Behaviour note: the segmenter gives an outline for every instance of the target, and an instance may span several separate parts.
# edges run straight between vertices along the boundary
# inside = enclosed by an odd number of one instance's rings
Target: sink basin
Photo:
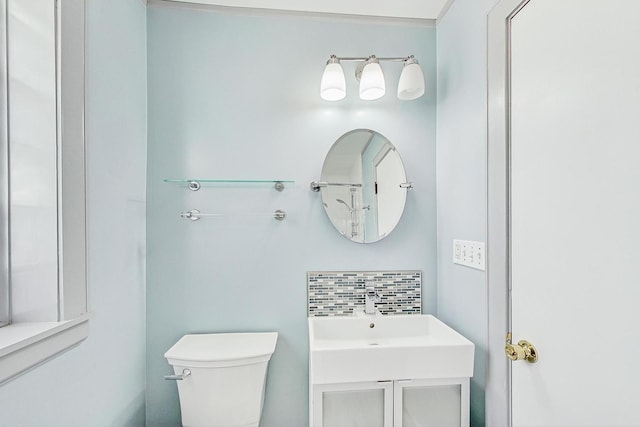
[[[310,345],[310,372],[312,384],[327,384],[348,382],[409,379],[466,378],[473,376],[474,344],[432,315],[407,315],[375,316],[365,315],[361,316],[311,317],[308,320]]]

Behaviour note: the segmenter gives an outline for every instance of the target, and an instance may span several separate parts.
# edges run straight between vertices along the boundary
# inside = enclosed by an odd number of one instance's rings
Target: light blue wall
[[[487,206],[486,201],[486,128],[487,124],[486,93],[486,16],[497,0],[456,0],[437,27],[438,96],[437,123],[437,148],[438,292],[438,316],[473,341],[476,346],[475,372],[471,385],[472,426],[484,426],[485,400],[484,394],[487,354],[487,300],[486,277],[484,272],[452,264],[453,239],[486,241]]]
[[[281,335],[270,365],[262,427],[304,427],[308,421],[306,291],[306,272],[313,270],[359,270],[418,269],[424,271],[424,312],[436,312],[435,116],[435,29],[404,24],[268,14],[264,15],[154,7],[148,9],[149,116],[147,338],[147,421],[150,426],[179,426],[179,407],[176,385],[161,378],[171,370],[162,354],[184,333],[233,331],[278,331]],[[371,128],[391,139],[404,159],[408,177],[417,187],[409,193],[406,212],[393,235],[369,246],[353,243],[339,235],[326,217],[319,195],[308,190],[309,182],[319,178],[324,157],[336,138],[353,128]],[[326,61],[331,53],[348,56],[357,55],[402,56],[414,53],[424,68],[427,80],[427,95],[417,101],[403,102],[394,97],[401,64],[382,63],[387,76],[388,96],[369,103],[358,99],[352,64],[345,64],[349,93],[346,100],[333,104],[319,98],[319,82]],[[178,177],[217,178],[270,178],[293,179],[297,182],[280,193],[268,188],[204,188],[196,193],[161,180]],[[226,218],[205,218],[193,223],[178,217],[179,212],[196,208],[204,212],[229,214]],[[249,212],[270,212],[281,207],[288,215],[285,221],[242,215]]]
[[[145,7],[139,0],[87,0],[87,55],[86,120],[88,189],[89,273],[90,302],[93,315],[88,339],[77,347],[0,388],[0,425],[4,427],[50,427],[137,426],[144,425],[145,320],[144,307],[146,117]]]

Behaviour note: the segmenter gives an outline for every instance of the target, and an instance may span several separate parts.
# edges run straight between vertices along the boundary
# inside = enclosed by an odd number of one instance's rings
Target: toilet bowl
[[[259,333],[188,334],[184,336],[167,351],[164,356],[173,367],[175,375],[164,377],[177,380],[183,427],[258,427],[262,410],[268,363],[275,349],[278,334],[274,332]]]

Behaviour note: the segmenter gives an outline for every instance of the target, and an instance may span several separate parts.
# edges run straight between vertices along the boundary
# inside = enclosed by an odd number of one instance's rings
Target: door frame
[[[511,19],[531,0],[500,0],[490,12],[487,19],[487,98],[488,102],[487,153],[488,164],[487,171],[487,254],[488,344],[487,376],[485,392],[486,404],[486,425],[498,427],[510,427],[512,423],[511,398],[511,363],[502,350],[504,348],[506,332],[511,329],[510,266],[510,109],[510,31]]]

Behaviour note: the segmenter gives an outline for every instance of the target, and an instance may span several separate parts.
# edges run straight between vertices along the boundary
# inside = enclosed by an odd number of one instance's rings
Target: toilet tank
[[[268,363],[275,349],[278,334],[274,332],[259,333],[188,334],[184,336],[165,353],[165,357],[173,367],[175,374],[180,375],[187,368],[191,373],[182,380],[177,382],[178,387],[183,427],[257,427],[261,416]]]

